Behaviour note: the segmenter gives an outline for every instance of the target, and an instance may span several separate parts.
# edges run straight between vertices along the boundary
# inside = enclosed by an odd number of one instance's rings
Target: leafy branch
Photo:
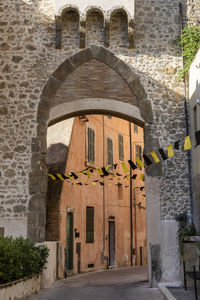
[[[179,71],[178,79],[180,80],[180,79],[184,77],[185,73],[188,71],[195,56],[197,52],[200,47],[200,26],[192,26],[190,27],[185,27],[182,32],[180,43],[180,44],[183,48],[184,65],[183,69]]]

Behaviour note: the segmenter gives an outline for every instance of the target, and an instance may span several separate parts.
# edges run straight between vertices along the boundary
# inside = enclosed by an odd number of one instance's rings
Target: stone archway
[[[48,80],[43,89],[38,109],[37,118],[37,136],[33,143],[32,156],[32,171],[29,177],[29,182],[30,190],[34,190],[37,182],[36,192],[31,197],[28,208],[28,237],[32,240],[38,242],[44,241],[45,233],[45,208],[47,185],[47,178],[45,168],[46,136],[48,122],[57,118],[51,116],[53,110],[56,111],[60,105],[62,113],[59,117],[75,113],[75,109],[71,108],[71,112],[63,111],[64,106],[69,109],[70,103],[76,106],[76,110],[81,110],[81,106],[89,99],[85,110],[98,111],[105,113],[109,111],[130,120],[138,121],[138,123],[145,123],[145,146],[148,142],[148,148],[153,147],[153,143],[148,137],[148,133],[149,129],[153,123],[153,113],[151,103],[147,98],[145,90],[141,84],[138,77],[129,66],[104,47],[92,46],[88,48],[78,52],[66,60],[59,66]],[[146,178],[147,200],[147,233],[149,272],[149,278],[156,282],[161,280],[161,252],[160,239],[161,233],[159,196],[160,198],[160,182],[158,177],[160,174],[160,170],[156,165],[151,171]],[[94,76],[96,84],[100,83],[104,80],[104,76],[99,80],[98,76],[101,76],[94,67],[92,63],[101,68],[109,69],[109,78],[115,77],[120,86],[117,93],[113,94],[117,87],[114,80],[113,88],[109,90],[109,94],[104,95],[105,89],[103,85],[101,92],[93,97],[83,94],[87,87],[83,87],[77,97],[73,97],[73,93],[66,95],[71,85],[73,76],[82,76],[83,67],[91,71],[90,67],[94,68],[90,77]],[[127,94],[123,95],[123,89],[127,89]],[[91,99],[95,100],[90,107]],[[108,104],[103,108],[104,101]],[[97,93],[95,88],[91,93]],[[64,96],[60,97],[62,91]],[[96,77],[93,75],[98,74]]]

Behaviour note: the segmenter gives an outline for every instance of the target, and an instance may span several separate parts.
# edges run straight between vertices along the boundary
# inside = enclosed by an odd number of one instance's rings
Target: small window
[[[135,123],[134,126],[134,133],[138,134],[138,127]]]
[[[141,146],[136,144],[135,146],[136,154],[136,158],[140,158],[138,159],[142,160],[142,147]]]
[[[107,161],[108,165],[113,165],[113,143],[112,139],[108,138],[107,139]]]
[[[123,200],[123,185],[120,183],[118,183],[118,200]]]
[[[124,149],[123,140],[123,136],[119,134],[118,136],[119,148],[119,160],[123,161],[124,159]]]
[[[95,132],[92,128],[88,128],[88,149],[87,158],[88,162],[94,164],[95,162]]]
[[[94,242],[94,207],[86,207],[86,242]]]

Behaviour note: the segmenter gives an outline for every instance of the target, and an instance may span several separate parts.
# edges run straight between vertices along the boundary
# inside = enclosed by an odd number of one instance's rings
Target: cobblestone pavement
[[[110,299],[119,300],[140,300],[138,299],[147,300],[151,299],[154,300],[164,300],[164,298],[158,289],[153,288],[149,288],[147,280],[147,272],[146,268],[142,267],[134,267],[132,268],[126,268],[118,270],[110,270],[95,272],[87,274],[83,274],[73,277],[57,281],[49,288],[40,291],[39,294],[33,296],[28,299],[31,300],[87,300],[112,300]]]

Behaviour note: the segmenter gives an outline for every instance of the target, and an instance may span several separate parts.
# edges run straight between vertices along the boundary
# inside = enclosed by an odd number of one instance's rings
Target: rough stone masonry
[[[38,139],[38,125],[37,121],[38,109],[43,88],[53,72],[67,59],[80,50],[80,29],[77,11],[63,13],[62,49],[55,49],[56,29],[56,22],[54,12],[53,0],[0,0],[0,162],[0,227],[4,228],[6,234],[29,236],[34,241],[43,241],[45,236],[45,215],[41,212],[45,211],[45,204],[37,201],[46,191],[46,175],[42,157],[44,149]],[[128,46],[127,20],[123,12],[118,12],[110,19],[110,44],[108,48],[116,57],[126,63],[138,77],[144,89],[153,111],[153,121],[145,124],[145,149],[147,153],[184,138],[185,134],[184,91],[183,83],[177,80],[177,72],[182,66],[181,52],[176,42],[180,32],[180,13],[178,0],[135,0],[134,36],[134,46],[131,50]],[[160,223],[156,224],[162,230],[168,220],[173,227],[175,214],[185,211],[190,215],[190,197],[189,188],[187,154],[182,151],[176,151],[175,157],[166,161],[147,172],[147,192],[152,198],[159,199],[159,204]],[[153,283],[160,281],[170,281],[170,273],[167,267],[168,261],[174,254],[169,252],[165,255],[164,245],[160,233],[149,245],[149,259],[151,267],[151,275]],[[85,47],[98,44],[104,47],[103,27],[104,11],[102,6],[102,16],[95,11],[87,16],[85,31]],[[159,184],[155,194],[148,185],[149,181]],[[44,129],[48,122],[45,111],[39,115],[44,122]],[[177,270],[171,279],[178,281]],[[193,15],[190,9],[189,22],[193,22]],[[186,0],[182,0],[185,13],[186,11]],[[190,1],[188,3],[192,6],[194,2]]]

